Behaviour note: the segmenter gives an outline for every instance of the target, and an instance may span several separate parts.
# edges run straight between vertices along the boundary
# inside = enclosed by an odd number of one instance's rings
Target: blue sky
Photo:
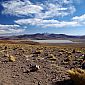
[[[77,35],[85,35],[85,4],[85,0],[0,0],[0,35],[11,35],[24,34],[41,33],[53,33],[60,34]]]

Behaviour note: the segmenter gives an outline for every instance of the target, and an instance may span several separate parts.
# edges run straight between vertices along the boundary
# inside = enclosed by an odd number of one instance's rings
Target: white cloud
[[[49,20],[45,19],[32,18],[30,19],[20,19],[15,21],[15,23],[19,24],[20,25],[32,25],[36,26],[34,25],[46,28],[47,27],[57,27],[55,28],[64,27],[72,27],[81,26],[85,26],[85,13],[84,15],[78,16],[73,17],[72,20],[68,21],[60,21],[52,19]]]
[[[85,14],[84,14],[80,16],[76,16],[72,18],[73,20],[78,21],[85,21]]]
[[[76,16],[71,19],[78,22],[83,26],[85,26],[85,14],[84,14],[80,16]]]
[[[3,12],[4,14],[8,14],[18,16],[23,16],[26,18],[24,19],[20,19],[15,21],[15,23],[19,24],[20,25],[30,25],[44,27],[57,27],[55,28],[62,27],[76,26],[80,26],[84,25],[84,22],[81,22],[79,21],[85,19],[85,15],[83,15],[79,17],[78,16],[74,17],[73,18],[72,20],[68,21],[60,21],[52,19],[54,17],[61,17],[73,14],[76,10],[75,6],[73,5],[73,1],[76,1],[74,0],[49,0],[44,2],[46,3],[32,3],[31,0],[30,1],[28,0],[22,0],[24,1],[18,0],[12,0],[4,2],[2,4],[4,8]],[[34,16],[33,18],[29,18],[28,16]],[[23,28],[27,28],[26,26]],[[51,20],[48,19],[51,18]],[[13,30],[12,28],[11,31]]]
[[[77,22],[73,22],[75,21],[68,22],[62,21],[63,22],[59,22],[54,24],[53,23],[51,24],[47,24],[43,26],[46,27],[57,27],[55,28],[64,27],[74,27],[79,26],[81,25]]]
[[[48,18],[52,17],[65,16],[72,14],[76,11],[75,7],[73,6],[64,7],[60,4],[48,3],[45,4],[43,9],[47,10],[45,12],[45,13],[42,12],[36,15],[37,18]],[[46,8],[45,9],[45,7],[46,7]]]
[[[20,14],[20,16],[23,15],[29,15],[31,13],[32,14],[33,13],[38,14],[36,13],[42,12],[40,11],[44,9],[40,6],[32,4],[31,2],[26,0],[23,2],[19,0],[10,0],[12,1],[3,2],[2,5],[4,8],[5,9],[2,13],[13,15],[19,16]]]
[[[50,20],[36,19],[22,19],[15,21],[17,24],[24,25],[30,25],[28,24],[33,25],[34,25],[46,28],[47,27],[57,27],[55,28],[61,27],[65,27],[69,26],[67,27],[72,26],[81,26],[79,25],[81,24],[76,21],[72,21],[68,22],[55,20]]]
[[[24,1],[18,0],[10,0],[12,1],[7,1],[2,3],[3,8],[4,6],[4,11],[1,13],[7,14],[19,16],[23,15],[26,16],[31,16],[29,15],[34,14],[35,18],[48,18],[53,17],[64,16],[69,15],[75,12],[76,10],[74,6],[72,5],[71,1],[65,0],[60,1],[62,0],[56,0],[48,1],[44,3],[37,3],[35,4],[28,0],[22,0]],[[63,4],[66,4],[66,7],[63,6]]]
[[[37,25],[41,23],[42,23],[42,19],[38,19],[34,18],[36,19],[21,19],[14,22],[21,25],[25,25],[23,24],[27,25],[29,24],[32,25]]]
[[[0,24],[0,34],[4,34],[13,33],[19,33],[24,31],[24,29],[20,29],[19,26],[20,25],[4,25]]]
[[[74,2],[71,0],[64,0],[64,3],[68,4]]]

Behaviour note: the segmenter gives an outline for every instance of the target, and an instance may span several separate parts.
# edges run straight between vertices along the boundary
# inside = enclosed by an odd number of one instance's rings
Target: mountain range
[[[12,40],[19,39],[19,40],[22,39],[20,40],[24,39],[24,40],[28,39],[31,40],[29,39],[36,40],[41,40],[45,39],[43,40],[56,39],[85,39],[85,35],[83,36],[76,36],[63,34],[51,34],[45,33],[39,34],[41,33],[38,33],[34,34],[27,34],[14,36],[1,36],[0,39],[3,40],[9,40],[14,39]]]

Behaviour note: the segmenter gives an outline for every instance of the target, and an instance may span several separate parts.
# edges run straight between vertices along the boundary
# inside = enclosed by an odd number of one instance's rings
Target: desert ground
[[[84,43],[74,44],[41,44],[35,43],[37,44],[31,43],[33,44],[23,43],[16,43],[12,41],[13,42],[4,41],[0,41],[0,85],[75,85],[68,75],[67,70],[71,69],[72,68],[82,68],[82,62],[84,61],[85,55],[85,45]]]

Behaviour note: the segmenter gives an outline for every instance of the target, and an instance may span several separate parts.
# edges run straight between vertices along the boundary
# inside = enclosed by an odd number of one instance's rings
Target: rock
[[[30,72],[34,72],[40,69],[40,66],[36,65],[31,65],[30,68]]]
[[[5,46],[4,49],[7,50],[7,46]]]
[[[81,55],[83,56],[83,60],[85,60],[85,54]]]
[[[32,54],[41,54],[41,51],[37,51]]]
[[[72,52],[73,53],[75,53],[76,52],[74,48]]]
[[[27,73],[27,75],[30,71],[26,69],[25,70],[24,68],[23,73]]]
[[[83,61],[82,65],[82,69],[85,69],[85,61]]]

